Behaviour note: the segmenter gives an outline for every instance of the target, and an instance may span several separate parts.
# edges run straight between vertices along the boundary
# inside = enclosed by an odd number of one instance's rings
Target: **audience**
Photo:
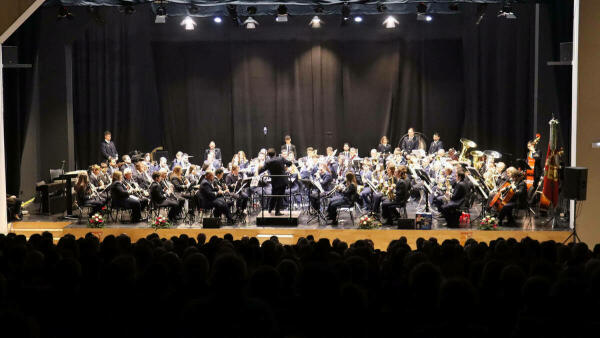
[[[360,240],[350,245],[339,240],[300,238],[295,245],[282,245],[275,236],[261,244],[256,238],[233,239],[231,235],[207,238],[201,233],[196,239],[183,235],[166,239],[154,234],[132,243],[129,237],[108,235],[103,241],[91,234],[79,239],[67,234],[54,244],[52,234],[47,232],[29,237],[12,234],[0,236],[0,327],[5,337],[393,337],[535,337],[576,337],[598,329],[600,320],[595,311],[600,303],[600,245],[590,251],[584,243],[566,245],[532,240],[498,239],[488,244],[468,239],[463,247],[455,240],[418,239],[415,249],[409,246],[405,237],[392,241],[386,251],[375,250],[370,240]]]

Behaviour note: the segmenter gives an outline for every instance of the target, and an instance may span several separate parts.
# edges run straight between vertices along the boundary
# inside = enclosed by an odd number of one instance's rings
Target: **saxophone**
[[[394,177],[391,177],[388,184],[387,191],[387,196],[390,201],[394,201],[395,199],[395,191],[396,185],[394,182]]]

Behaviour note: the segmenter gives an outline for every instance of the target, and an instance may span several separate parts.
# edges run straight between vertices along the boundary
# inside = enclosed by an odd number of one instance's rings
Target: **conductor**
[[[276,152],[274,148],[270,148],[267,152],[268,158],[265,162],[264,166],[259,169],[259,173],[262,173],[267,170],[271,176],[272,194],[275,195],[283,195],[289,180],[288,177],[280,176],[275,175],[284,175],[286,172],[286,166],[289,166],[293,163],[282,157],[276,157]],[[280,211],[283,197],[276,196],[270,198],[269,205],[269,213],[275,208],[275,215],[277,216],[282,215]]]

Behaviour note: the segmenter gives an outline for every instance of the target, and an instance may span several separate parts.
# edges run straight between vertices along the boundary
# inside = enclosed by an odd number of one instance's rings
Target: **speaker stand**
[[[578,236],[576,229],[576,223],[574,219],[573,230],[569,236],[567,237],[563,243],[564,244],[568,243],[571,239],[574,244],[582,242],[580,238]]]

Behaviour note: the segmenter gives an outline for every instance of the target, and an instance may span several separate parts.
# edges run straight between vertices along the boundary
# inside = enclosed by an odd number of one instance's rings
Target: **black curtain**
[[[32,101],[33,90],[35,79],[35,71],[31,68],[4,68],[3,73],[4,105],[5,150],[7,194],[20,196],[20,185],[21,177],[20,172],[22,156],[26,138],[28,122]],[[24,64],[34,64],[39,43],[40,17],[39,13],[35,13],[18,31],[10,37],[4,45],[17,47],[19,56],[18,62]]]
[[[197,32],[186,32],[173,19],[164,25],[151,25],[151,15],[136,12],[133,16],[105,15],[102,25],[93,20],[73,45],[74,79],[74,111],[77,162],[80,169],[99,160],[98,146],[104,129],[110,129],[121,155],[135,149],[146,151],[162,144],[172,155],[180,149],[199,157],[212,139],[223,150],[226,161],[239,149],[254,155],[259,148],[281,145],[283,136],[289,133],[302,155],[306,146],[317,147],[323,154],[326,146],[340,147],[348,141],[366,155],[382,135],[388,135],[395,145],[410,126],[430,137],[434,131],[439,132],[447,147],[460,148],[459,138],[464,137],[477,141],[482,149],[493,149],[506,153],[509,161],[523,156],[526,141],[532,137],[533,5],[518,6],[518,20],[505,20],[490,14],[498,11],[493,5],[479,27],[475,25],[475,7],[466,7],[457,15],[437,16],[431,25],[415,21],[413,16],[400,16],[401,26],[398,30],[385,30],[378,21],[345,28],[330,24],[319,34],[302,24],[277,25],[261,20],[260,30],[252,32],[226,25],[216,27],[207,19],[198,23]]]

